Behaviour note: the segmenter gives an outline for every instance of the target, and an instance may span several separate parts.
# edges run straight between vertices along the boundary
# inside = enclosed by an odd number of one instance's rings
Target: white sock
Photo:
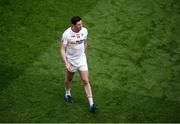
[[[88,96],[89,105],[92,106],[93,104],[93,100],[92,96]]]
[[[66,90],[66,96],[69,95],[71,96],[70,89]]]

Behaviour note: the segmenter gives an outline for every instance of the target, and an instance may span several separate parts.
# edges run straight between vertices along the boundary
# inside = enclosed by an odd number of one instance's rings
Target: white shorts
[[[67,59],[68,62],[71,66],[71,72],[81,71],[85,71],[88,70],[87,62],[86,57],[86,55],[83,55],[83,56],[79,58],[74,60],[70,59]]]

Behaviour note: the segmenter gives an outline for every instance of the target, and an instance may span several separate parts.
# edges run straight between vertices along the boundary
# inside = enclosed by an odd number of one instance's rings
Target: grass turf
[[[136,1],[130,0],[111,0],[89,1],[87,0],[79,2],[75,0],[66,1],[64,0],[58,1],[54,0],[50,1],[46,0],[34,1],[23,1],[19,0],[11,1],[0,0],[0,14],[1,12],[0,23],[1,27],[0,34],[0,57],[0,122],[180,122],[180,83],[180,68],[179,59],[180,49],[179,45],[180,33],[180,2],[177,0],[148,0],[150,1],[140,0]],[[77,73],[72,83],[72,92],[75,102],[71,105],[67,105],[64,101],[64,66],[59,57],[59,38],[62,33],[69,25],[69,20],[72,15],[78,15],[82,16],[85,24],[89,31],[88,50],[88,58],[90,79],[94,95],[94,99],[99,109],[98,113],[94,114],[89,113],[87,107],[88,103],[86,99],[83,86]]]

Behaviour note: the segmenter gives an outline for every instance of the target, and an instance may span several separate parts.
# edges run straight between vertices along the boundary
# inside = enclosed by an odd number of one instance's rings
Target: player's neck
[[[76,28],[73,26],[72,25],[71,29],[73,32],[78,33],[80,30]]]

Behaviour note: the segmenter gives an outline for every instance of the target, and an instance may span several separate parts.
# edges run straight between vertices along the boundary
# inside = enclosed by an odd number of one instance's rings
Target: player
[[[78,16],[73,16],[71,19],[72,26],[70,27],[63,33],[61,41],[61,51],[60,49],[62,59],[65,65],[66,69],[65,91],[65,98],[66,102],[71,103],[72,103],[72,98],[70,90],[71,90],[71,82],[76,71],[77,72],[78,71],[82,80],[89,104],[89,109],[91,112],[95,112],[97,108],[96,107],[93,101],[91,86],[89,82],[88,73],[88,67],[86,58],[87,52],[87,38],[88,32],[86,28],[84,26],[83,28],[82,19]]]

